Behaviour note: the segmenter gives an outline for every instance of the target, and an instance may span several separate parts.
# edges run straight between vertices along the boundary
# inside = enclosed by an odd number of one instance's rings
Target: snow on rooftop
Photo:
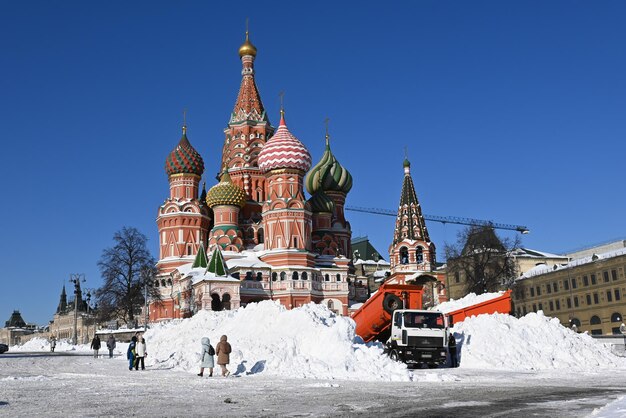
[[[579,259],[575,259],[566,264],[556,265],[552,267],[549,267],[543,264],[536,266],[526,272],[519,278],[516,280],[521,280],[539,275],[548,273],[552,271],[570,268],[594,262],[598,260],[602,260],[624,255],[626,254],[626,248],[622,248],[620,249],[585,257]]]
[[[550,253],[531,249],[527,248],[519,248],[512,251],[517,256],[539,258],[558,258],[567,259],[567,256]]]

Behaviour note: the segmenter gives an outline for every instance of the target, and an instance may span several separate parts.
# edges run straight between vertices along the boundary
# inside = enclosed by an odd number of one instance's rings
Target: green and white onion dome
[[[333,213],[335,204],[331,198],[326,195],[323,191],[320,190],[315,193],[311,197],[308,201],[310,203],[312,212],[317,213]]]
[[[309,172],[306,177],[305,183],[307,190],[311,195],[315,194],[318,190],[327,191],[333,191],[342,192],[347,194],[352,188],[352,177],[348,170],[341,165],[331,151],[328,139],[327,138],[325,151],[321,159]]]

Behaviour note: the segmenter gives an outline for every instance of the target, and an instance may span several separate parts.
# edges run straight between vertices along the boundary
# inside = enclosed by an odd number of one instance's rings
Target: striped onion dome
[[[311,170],[307,175],[305,182],[306,187],[308,192],[313,195],[319,190],[328,191],[333,191],[342,192],[347,194],[352,188],[352,176],[337,160],[330,149],[329,140],[329,136],[326,134],[326,149],[321,159]]]
[[[204,163],[202,158],[198,152],[194,149],[187,138],[186,133],[187,128],[183,125],[182,132],[182,136],[177,146],[169,155],[166,160],[165,165],[166,172],[168,176],[179,174],[194,174],[201,176],[204,170]]]
[[[306,148],[294,135],[289,132],[284,119],[284,113],[282,110],[280,124],[274,135],[270,138],[261,151],[258,156],[258,164],[261,172],[266,173],[275,169],[297,169],[307,172],[311,166],[311,156]]]
[[[246,202],[246,196],[244,190],[240,187],[232,183],[232,181],[227,171],[224,171],[221,176],[220,182],[209,190],[206,197],[206,202],[208,206],[212,208],[218,205],[229,205],[243,207]]]
[[[321,190],[313,194],[311,198],[307,201],[310,203],[312,212],[317,213],[323,212],[328,213],[333,213],[335,204],[333,200],[329,197]]]

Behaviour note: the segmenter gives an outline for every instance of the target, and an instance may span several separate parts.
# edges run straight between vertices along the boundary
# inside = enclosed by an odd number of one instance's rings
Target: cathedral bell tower
[[[413,275],[418,272],[429,273],[435,270],[435,246],[430,240],[427,228],[415,190],[410,171],[411,164],[406,158],[403,163],[404,173],[404,178],[394,233],[393,242],[389,249],[392,277],[398,277],[401,283],[406,276]]]

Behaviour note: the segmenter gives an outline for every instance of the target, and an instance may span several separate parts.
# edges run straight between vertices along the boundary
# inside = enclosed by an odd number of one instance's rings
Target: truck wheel
[[[384,299],[383,302],[383,308],[387,313],[392,314],[394,310],[401,309],[403,304],[402,303],[401,299],[397,296],[393,294],[387,294]]]
[[[389,354],[389,356],[391,360],[399,362],[400,361],[400,357],[398,351],[394,349],[392,349]]]

